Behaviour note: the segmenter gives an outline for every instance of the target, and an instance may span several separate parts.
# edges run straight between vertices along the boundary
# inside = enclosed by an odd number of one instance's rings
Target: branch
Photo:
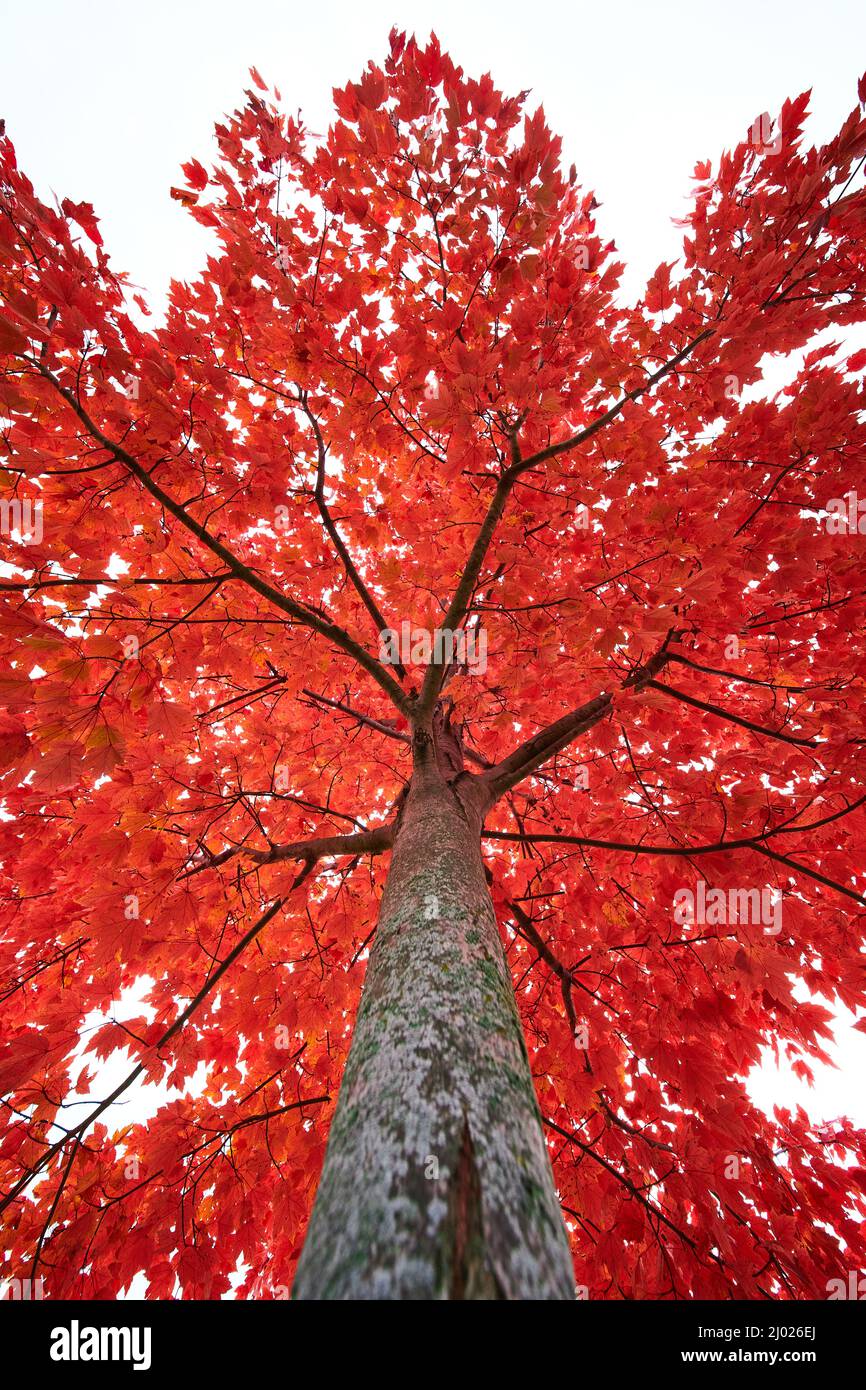
[[[458,630],[466,615],[471,597],[487,552],[517,476],[513,464],[500,478],[452,599],[442,624],[443,629],[453,632]],[[439,692],[445,667],[443,663],[431,662],[427,669],[418,703],[417,716],[425,719],[432,710]]]
[[[313,429],[317,450],[317,475],[314,496],[316,504],[326,530],[338,553],[348,577],[373,620],[378,634],[390,626],[363,581],[329,511],[324,495],[326,448],[319,424],[307,403],[306,393],[300,393],[298,403]],[[397,662],[394,667],[401,679],[405,679],[407,673],[401,663]]]
[[[485,809],[490,809],[503,794],[537,769],[551,757],[611,713],[613,706],[613,693],[604,692],[592,700],[565,715],[521,744],[507,757],[479,777],[485,788]],[[664,647],[643,666],[638,668],[622,685],[622,689],[640,690],[654,683],[652,677],[665,666],[669,655]]]
[[[755,733],[794,745],[816,749],[819,745],[815,740],[793,736],[768,728],[709,703],[700,700],[683,692],[676,688],[654,680],[648,682],[649,687],[674,698],[693,707],[714,715],[719,718],[739,725]]]
[[[524,843],[552,842],[641,854],[677,856],[687,857],[692,855],[721,852],[734,849],[755,847],[773,837],[783,834],[799,834],[811,829],[822,827],[855,811],[866,802],[865,794],[840,810],[803,825],[794,825],[788,822],[754,836],[694,846],[669,845],[665,846],[635,842],[610,841],[565,834],[550,834],[525,832],[483,831],[481,837]]]
[[[127,577],[96,576],[91,578],[83,577],[66,577],[41,580],[35,579],[12,583],[0,582],[0,591],[25,592],[57,587],[91,587],[104,586],[121,591],[128,585],[152,585],[175,586],[198,585],[212,583],[235,577],[230,571],[219,574],[191,577],[163,578],[151,576]]]
[[[866,907],[866,897],[809,867],[767,848],[763,841],[775,835],[786,833],[794,833],[814,827],[783,826],[754,837],[694,846],[664,846],[603,840],[566,834],[539,834],[523,832],[482,831],[482,838],[521,843],[558,843],[639,855],[652,855],[689,858],[695,855],[720,853],[745,848],[761,854],[838,892]],[[860,806],[866,798],[861,798],[845,810],[814,824],[822,825],[831,820],[837,819]]]
[[[574,435],[558,444],[551,445],[525,458],[521,456],[517,437],[520,424],[510,433],[512,462],[500,478],[444,620],[443,627],[454,632],[463,621],[488,548],[511,491],[522,474],[546,461],[581,445],[617,418],[628,404],[636,401],[685,360],[697,346],[715,333],[715,328],[707,327],[652,374],[648,375],[642,385],[625,394],[607,411]],[[418,705],[418,716],[427,717],[432,709],[439,691],[443,670],[442,666],[432,662],[426,672]]]
[[[574,1134],[564,1129],[543,1115],[543,1124],[573,1144],[603,1167],[619,1182],[654,1216],[664,1224],[697,1253],[696,1243],[680,1229],[626,1177],[613,1165],[595,1151],[592,1147],[581,1140]]]
[[[300,692],[319,705],[334,709],[351,717],[360,725],[371,728],[389,738],[411,745],[412,741],[411,736],[408,732],[401,731],[385,721],[378,720],[362,713],[347,703],[342,703],[320,694],[305,687]]]
[[[577,1028],[577,1022],[572,995],[573,979],[572,972],[568,970],[545,942],[529,914],[515,901],[509,899],[508,908],[518,922],[520,932],[536,949],[540,958],[552,969],[560,981],[563,1000],[571,1032],[575,1035]]]
[[[330,836],[309,840],[270,845],[269,850],[256,850],[242,845],[230,847],[195,864],[179,877],[185,879],[205,870],[216,868],[240,853],[263,865],[288,860],[303,861],[310,869],[320,858],[347,855],[376,854],[392,848],[394,836],[394,824],[390,824],[355,834]]]
[[[145,1070],[146,1063],[140,1061],[111,1094],[98,1104],[93,1111],[52,1145],[34,1162],[0,1202],[0,1213],[6,1209],[41,1170],[47,1166],[62,1150],[71,1138],[76,1140],[75,1152],[85,1132],[132,1084]],[[276,900],[254,924],[207,979],[201,989],[174,1022],[148,1051],[157,1052],[179,1032],[204,999],[212,992],[222,977],[242,952],[259,934],[282,907],[285,899],[281,898]],[[305,873],[299,877],[292,886],[297,887]]]
[[[807,693],[815,689],[837,688],[832,686],[816,684],[810,686],[780,685],[768,680],[762,680],[756,677],[740,674],[721,668],[717,668],[699,663],[685,656],[681,653],[670,652],[670,660],[702,673],[718,676],[730,682],[748,684],[779,692],[785,695]]]
[[[716,332],[715,327],[707,327],[676,354],[655,371],[647,376],[643,384],[624,394],[609,410],[571,437],[559,443],[548,446],[522,461],[520,471],[524,471],[579,446],[618,417],[628,404],[636,401],[672,371],[693,352],[696,347]]]
[[[761,845],[755,845],[751,847],[754,851],[782,864],[796,872],[808,876],[821,884],[841,893],[866,907],[866,897],[817,871]]]
[[[242,561],[158,485],[144,467],[120,445],[105,436],[70,390],[64,386],[48,368],[28,357],[26,358],[66,401],[92,437],[119,462],[125,465],[151,495],[187,529],[224,562],[233,575],[242,580],[253,590],[290,615],[300,624],[314,630],[351,656],[367,671],[403,713],[408,713],[408,701],[400,686],[370,653],[337,624],[323,618],[271,585]]]

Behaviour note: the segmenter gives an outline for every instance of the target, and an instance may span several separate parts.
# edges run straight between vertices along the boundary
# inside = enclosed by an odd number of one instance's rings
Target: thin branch
[[[390,627],[358,571],[332,517],[326,502],[324,489],[326,456],[327,451],[318,421],[308,406],[306,392],[299,395],[299,405],[309,422],[314,433],[317,450],[317,475],[314,493],[315,502],[324,526],[343,564],[345,572],[375,624],[377,634]],[[401,663],[397,662],[394,667],[401,679],[405,679],[407,673]]]
[[[41,1170],[47,1166],[62,1150],[71,1137],[79,1141],[93,1123],[121,1096],[146,1069],[146,1062],[139,1062],[121,1083],[75,1127],[65,1132],[62,1138],[49,1147],[27,1170],[0,1202],[0,1213],[6,1209]],[[275,901],[253,925],[228,954],[179,1016],[147,1051],[156,1053],[177,1034],[242,952],[260,933],[282,907],[285,899],[281,898]],[[298,886],[304,874],[297,879],[292,887]]]
[[[691,696],[670,685],[650,679],[647,686],[682,702],[716,717],[743,727],[755,733],[794,745],[814,749],[819,746],[815,740],[786,734],[784,732],[766,727],[714,705]]]
[[[290,615],[301,625],[311,628],[355,659],[373,678],[403,713],[408,713],[408,701],[400,686],[378,661],[339,625],[317,614],[274,587],[243,562],[154,481],[150,473],[124,448],[104,435],[72,392],[64,386],[52,372],[28,356],[28,360],[63,398],[77,416],[91,436],[119,462],[125,465],[147,491],[188,530],[227,565],[232,574],[241,579],[253,590]]]
[[[577,708],[537,733],[516,748],[510,755],[478,778],[484,784],[486,809],[490,808],[511,788],[540,767],[549,759],[612,712],[614,696],[611,692],[603,692],[592,700]],[[664,648],[623,682],[622,689],[640,690],[654,683],[652,677],[664,667],[668,659],[668,652]]]

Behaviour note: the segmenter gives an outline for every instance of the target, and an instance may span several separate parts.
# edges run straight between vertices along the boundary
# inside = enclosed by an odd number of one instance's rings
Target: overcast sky
[[[182,162],[194,156],[207,166],[214,152],[212,125],[241,102],[251,64],[282,93],[285,108],[300,109],[309,128],[322,132],[331,120],[330,88],[359,77],[367,59],[384,59],[389,28],[395,23],[425,38],[433,27],[445,48],[471,74],[488,71],[509,95],[528,87],[564,140],[564,161],[576,163],[580,182],[597,193],[601,233],[614,239],[628,267],[625,289],[634,296],[660,260],[675,258],[683,234],[670,221],[684,213],[693,165],[737,143],[764,109],[775,115],[786,97],[813,88],[812,140],[827,140],[856,102],[856,82],[866,65],[866,3],[862,0],[669,0],[574,3],[450,0],[404,3],[267,0],[40,0],[0,0],[0,109],[22,165],[43,197],[51,193],[94,204],[112,263],[128,271],[159,310],[171,276],[190,279],[203,264],[208,235],[168,195]],[[866,1125],[866,1039],[839,1019],[839,1071],[820,1070],[816,1092],[769,1067],[756,1079],[754,1093],[762,1104],[801,1102],[819,1119],[847,1112]]]
[[[311,130],[328,128],[331,88],[358,77],[369,58],[383,60],[392,23],[426,36],[434,27],[444,47],[470,73],[489,71],[506,94],[529,88],[564,141],[564,156],[601,202],[600,227],[615,240],[629,268],[627,286],[636,292],[661,259],[673,257],[682,237],[670,220],[682,214],[694,164],[734,145],[764,109],[775,115],[786,97],[812,87],[817,138],[827,138],[856,103],[856,82],[866,65],[866,4],[861,0],[618,0],[614,3],[441,0],[411,1],[257,0],[30,0],[29,4],[0,0],[0,108],[23,165],[41,188],[95,204],[112,259],[159,299],[172,275],[188,279],[202,262],[207,235],[168,195],[182,162],[194,156],[206,164],[213,150],[212,124],[240,104],[251,64],[280,89],[287,109],[300,108]]]

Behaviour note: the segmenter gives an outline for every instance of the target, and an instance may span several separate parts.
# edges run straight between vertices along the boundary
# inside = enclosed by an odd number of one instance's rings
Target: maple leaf
[[[4,713],[0,713],[0,767],[5,769],[20,760],[27,752],[30,746],[30,741],[26,726],[18,720]]]

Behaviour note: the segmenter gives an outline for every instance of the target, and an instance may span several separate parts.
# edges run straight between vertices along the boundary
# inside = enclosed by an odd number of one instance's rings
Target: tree
[[[844,349],[845,328],[864,319],[864,99],[823,148],[803,141],[807,94],[789,102],[716,163],[698,164],[681,262],[659,266],[636,307],[616,297],[620,268],[540,111],[395,31],[386,61],[333,95],[338,119],[324,137],[285,115],[254,69],[244,107],[215,128],[220,155],[211,172],[193,159],[175,196],[213,236],[214,251],[195,284],[173,283],[163,324],[108,262],[90,205],[41,202],[2,140],[2,425],[4,442],[3,715],[3,1248],[10,1275],[45,1279],[50,1296],[113,1297],[143,1271],[149,1296],[219,1297],[241,1269],[240,1297],[286,1296],[319,1297],[628,1298],[822,1297],[865,1258],[866,1138],[847,1118],[816,1128],[802,1109],[758,1110],[744,1081],[768,1048],[807,1078],[830,1033],[830,1003],[864,1005],[863,787],[865,354]],[[803,349],[790,387],[761,396],[762,361]],[[115,1085],[98,1062],[128,1056]]]

